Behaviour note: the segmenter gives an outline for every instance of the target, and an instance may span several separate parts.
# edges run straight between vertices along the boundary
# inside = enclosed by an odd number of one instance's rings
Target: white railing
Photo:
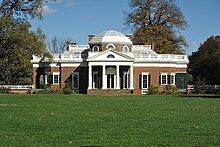
[[[13,89],[16,90],[14,89],[19,90],[31,89],[35,86],[32,85],[0,85],[0,89]]]
[[[66,60],[77,59],[81,59],[81,54],[62,54],[61,56],[61,60]]]
[[[87,49],[91,46],[88,45],[69,45],[69,49]]]
[[[161,60],[175,60],[176,62],[176,60],[180,61],[185,60],[183,61],[188,61],[188,59],[187,55],[175,55],[169,54],[171,55],[167,54],[161,54],[155,55],[157,54],[153,55],[150,55],[140,54],[139,59],[143,59],[156,60],[154,59]],[[136,57],[138,57],[137,55]]]
[[[132,49],[136,50],[134,49],[151,49],[151,45],[134,45],[133,44]]]

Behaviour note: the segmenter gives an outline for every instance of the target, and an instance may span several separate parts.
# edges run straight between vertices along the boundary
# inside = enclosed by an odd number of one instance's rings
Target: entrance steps
[[[133,94],[133,90],[129,89],[89,89],[91,90],[87,90],[87,94],[91,94],[102,95],[124,95]]]

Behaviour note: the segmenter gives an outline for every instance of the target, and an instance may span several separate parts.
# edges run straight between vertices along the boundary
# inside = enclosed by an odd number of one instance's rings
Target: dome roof
[[[111,30],[107,30],[109,31],[105,31],[100,33],[92,39],[89,43],[91,44],[95,44],[110,43],[119,43],[128,44],[132,44],[132,42],[128,37],[121,33],[117,31]]]

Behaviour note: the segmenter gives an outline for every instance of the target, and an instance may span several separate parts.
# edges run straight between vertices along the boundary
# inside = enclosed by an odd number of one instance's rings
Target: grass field
[[[129,146],[133,147],[154,146],[220,146],[220,98],[204,98],[161,96],[102,96],[80,95],[0,95],[0,146],[6,147],[9,146],[65,146],[88,147],[102,146],[117,147],[122,147]]]

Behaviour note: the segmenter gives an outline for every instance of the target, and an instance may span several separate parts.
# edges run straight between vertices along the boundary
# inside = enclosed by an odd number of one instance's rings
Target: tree
[[[32,18],[30,19],[35,19],[33,18],[37,17],[41,19],[42,19],[43,6],[43,2],[47,3],[49,1],[57,1],[55,0],[20,0],[3,0],[1,4],[0,5],[0,16],[2,17],[4,15],[10,15],[15,17],[19,20],[26,21],[28,20],[28,16]]]
[[[40,55],[45,54],[45,45],[41,42],[44,37],[39,28],[36,34],[34,31],[29,31],[30,27],[31,26],[27,23],[19,23],[17,22],[13,24],[13,28],[7,33],[7,38],[3,39],[5,40],[0,40],[1,47],[0,48],[0,83],[9,84],[31,84],[32,82],[32,66],[30,62],[33,53],[34,54]]]
[[[41,56],[45,56],[51,58],[51,55],[47,52],[45,44],[44,45],[45,36],[40,28],[38,28],[37,32],[30,31],[31,26],[27,19],[31,18],[32,19],[36,17],[42,18],[42,13],[43,9],[42,8],[43,4],[42,0],[3,0],[0,4],[0,72],[0,84],[31,84],[32,82],[31,78],[32,72],[32,66],[30,62],[31,58],[33,54]]]
[[[50,51],[52,53],[62,53],[66,50],[67,44],[67,42],[70,42],[70,39],[68,38],[64,40],[59,38],[56,36],[54,36],[51,41],[48,41],[47,43],[47,47]]]
[[[126,17],[125,25],[132,28],[134,30],[133,35],[133,40],[135,44],[143,44],[155,42],[155,51],[159,53],[182,53],[183,51],[182,46],[188,46],[183,36],[178,34],[180,30],[184,30],[187,24],[181,11],[179,7],[175,4],[175,0],[130,0],[129,7],[130,5],[130,11],[125,13]]]
[[[189,74],[192,74],[193,78],[193,82],[195,83],[199,81],[203,81],[205,84],[210,85],[216,85],[220,83],[220,36],[211,36],[211,37],[207,39],[204,43],[200,45],[199,49],[190,56],[189,59],[190,62],[188,66]]]

